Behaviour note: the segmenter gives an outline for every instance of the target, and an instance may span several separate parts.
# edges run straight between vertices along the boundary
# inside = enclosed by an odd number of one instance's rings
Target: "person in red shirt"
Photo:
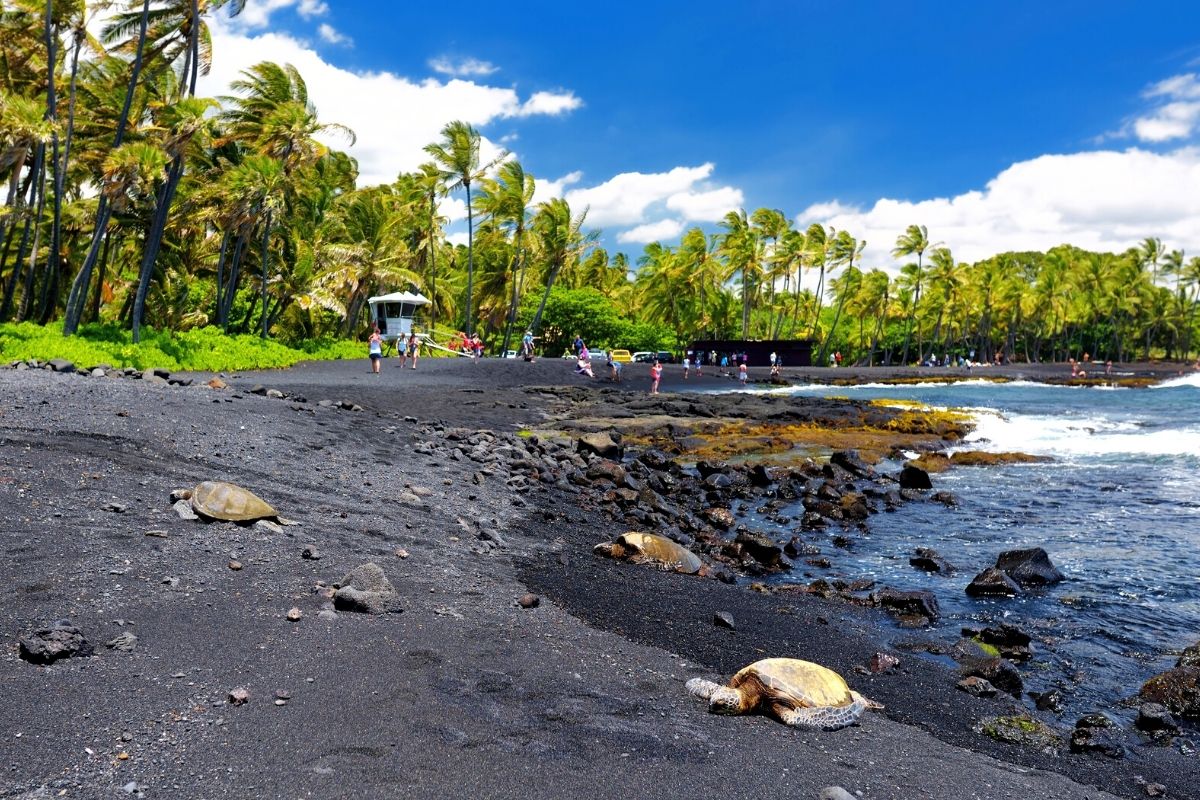
[[[659,386],[663,369],[663,368],[659,361],[655,359],[650,371],[652,382],[650,392],[652,394],[658,394]]]

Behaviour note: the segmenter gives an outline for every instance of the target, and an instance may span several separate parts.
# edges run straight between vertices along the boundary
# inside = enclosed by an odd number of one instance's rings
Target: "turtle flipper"
[[[855,695],[854,701],[846,706],[821,706],[802,708],[790,708],[781,704],[775,704],[773,708],[776,716],[784,723],[794,727],[810,730],[834,731],[854,725],[865,708],[862,697]]]

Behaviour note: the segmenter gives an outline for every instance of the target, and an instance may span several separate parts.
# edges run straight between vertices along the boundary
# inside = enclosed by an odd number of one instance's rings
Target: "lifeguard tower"
[[[371,320],[379,329],[382,338],[386,341],[393,341],[409,335],[412,331],[412,324],[416,311],[421,307],[430,303],[429,299],[418,293],[404,292],[398,292],[369,298],[370,316]]]

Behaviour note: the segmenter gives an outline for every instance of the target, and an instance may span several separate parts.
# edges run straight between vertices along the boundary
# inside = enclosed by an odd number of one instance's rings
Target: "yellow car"
[[[611,351],[611,356],[613,361],[623,363],[631,363],[633,360],[631,353],[625,349],[615,349]]]

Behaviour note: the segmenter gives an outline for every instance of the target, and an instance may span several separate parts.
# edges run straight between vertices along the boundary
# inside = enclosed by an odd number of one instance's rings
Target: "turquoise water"
[[[846,396],[865,399],[892,398],[973,410],[978,425],[961,449],[1018,451],[1051,457],[1051,463],[956,469],[932,476],[935,488],[952,492],[960,504],[951,510],[935,503],[910,502],[896,512],[872,515],[869,535],[855,537],[847,550],[822,541],[840,530],[807,536],[835,561],[833,573],[849,578],[873,577],[882,585],[935,591],[944,615],[935,632],[952,641],[962,626],[1008,621],[1034,634],[1037,657],[1022,669],[1029,690],[1060,689],[1068,702],[1064,716],[1112,706],[1116,700],[1132,697],[1145,679],[1174,664],[1174,654],[1200,637],[1200,377],[1194,374],[1151,389],[1102,389],[1022,383],[999,384],[976,382],[923,386],[801,387],[795,396]],[[1002,550],[1043,546],[1069,580],[1043,593],[1006,600],[975,600],[965,595],[964,586]],[[908,556],[919,546],[935,548],[959,570],[949,577],[927,574],[908,566]]]

